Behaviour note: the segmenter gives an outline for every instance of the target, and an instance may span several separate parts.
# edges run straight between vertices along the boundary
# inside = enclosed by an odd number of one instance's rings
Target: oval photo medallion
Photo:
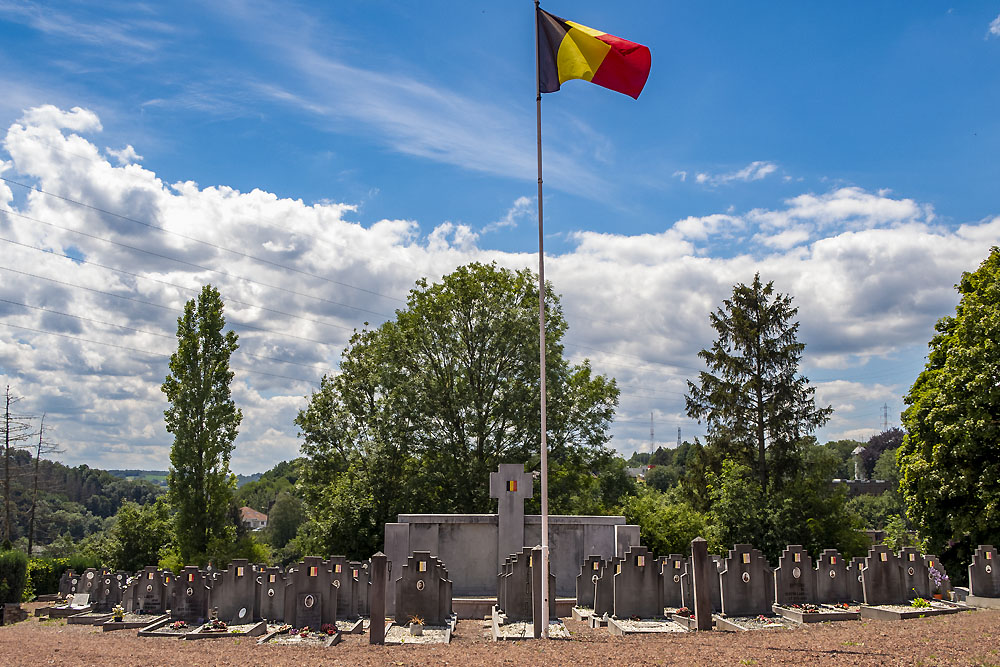
[[[303,603],[306,608],[310,608],[314,606],[315,600],[313,595],[308,595],[304,598]]]
[[[246,615],[247,611],[246,608],[241,608],[238,614],[238,618],[243,619]]]
[[[333,581],[333,585],[334,587],[339,589],[341,587],[341,583],[339,579],[337,579]]]
[[[744,572],[742,575],[742,581],[745,583],[749,583],[751,577],[749,572]]]
[[[599,579],[598,574],[597,576],[596,574],[592,576],[592,583],[596,584],[597,583]]]
[[[151,593],[153,589],[152,585],[150,583],[146,588],[146,592]]]
[[[269,588],[268,591],[267,595],[270,597],[273,597],[275,592],[273,588]]]
[[[678,584],[680,580],[680,576],[675,574],[673,577],[673,581]]]
[[[829,577],[832,579],[836,578],[837,574],[835,570],[831,569],[829,572]]]
[[[185,592],[187,596],[192,596],[193,594],[193,589],[190,587],[188,587]]]
[[[419,592],[420,591],[424,590],[425,585],[423,580],[418,580],[416,583],[416,588]]]
[[[89,572],[86,574],[86,578],[88,579],[92,579],[94,578],[94,574],[93,572]]]
[[[799,567],[795,567],[794,569],[793,567],[792,574],[793,578],[798,579],[801,577],[801,570]]]
[[[909,576],[914,576],[915,572],[914,568],[912,566],[908,568],[907,572]]]
[[[992,566],[990,565],[986,565],[985,568],[985,570],[987,574],[991,574],[992,570]]]

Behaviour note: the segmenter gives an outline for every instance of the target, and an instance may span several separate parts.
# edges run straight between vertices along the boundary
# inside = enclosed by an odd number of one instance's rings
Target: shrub
[[[0,603],[17,603],[21,602],[27,579],[28,556],[20,551],[10,550],[0,552]]]

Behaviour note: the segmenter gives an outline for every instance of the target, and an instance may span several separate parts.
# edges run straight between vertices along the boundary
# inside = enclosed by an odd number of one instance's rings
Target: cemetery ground
[[[36,618],[0,628],[0,665],[113,665],[117,667],[161,665],[283,665],[326,664],[359,665],[461,665],[538,664],[638,665],[645,664],[763,665],[772,664],[897,665],[1000,665],[1000,610],[981,610],[951,615],[900,621],[851,621],[811,624],[796,629],[736,633],[711,632],[615,637],[605,629],[594,630],[582,622],[565,619],[572,636],[570,640],[492,642],[485,621],[460,620],[450,645],[370,646],[366,635],[344,635],[341,644],[328,648],[258,645],[253,638],[223,638],[191,642],[162,638],[139,638],[134,630],[106,632],[91,626],[66,624],[65,620]],[[24,605],[31,615],[37,602]]]

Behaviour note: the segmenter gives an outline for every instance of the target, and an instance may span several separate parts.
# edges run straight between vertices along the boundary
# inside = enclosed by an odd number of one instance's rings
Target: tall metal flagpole
[[[549,620],[548,616],[550,591],[549,586],[549,538],[548,503],[547,446],[546,392],[546,340],[545,317],[544,237],[543,228],[542,165],[541,120],[541,96],[539,74],[540,52],[538,28],[538,20],[539,0],[535,0],[536,82],[536,125],[537,147],[537,192],[539,251],[539,306],[540,416],[541,516],[541,556],[542,638],[549,639]]]

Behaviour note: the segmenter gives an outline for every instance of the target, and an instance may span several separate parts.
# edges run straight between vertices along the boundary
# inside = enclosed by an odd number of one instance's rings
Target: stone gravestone
[[[259,612],[261,617],[272,622],[284,620],[285,600],[285,593],[287,582],[285,572],[279,567],[267,567],[258,575],[262,581],[259,590]]]
[[[677,608],[683,605],[682,581],[685,559],[683,555],[672,554],[660,559],[660,567],[663,586],[663,606],[669,608]]]
[[[626,552],[624,558],[618,565],[614,580],[614,616],[620,619],[628,619],[634,617],[645,619],[660,618],[664,616],[663,587],[659,567],[646,546],[631,546]]]
[[[521,552],[524,547],[524,500],[533,496],[532,474],[525,472],[523,464],[501,464],[496,472],[490,474],[490,498],[498,499],[498,531],[497,568],[501,567],[506,556]]]
[[[503,593],[503,604],[501,608],[506,615],[509,622],[526,622],[532,620],[531,565],[531,548],[523,548],[520,553],[511,555],[509,561],[505,563],[502,587]]]
[[[948,598],[948,592],[952,590],[950,578],[944,578],[948,576],[946,570],[936,555],[929,554],[924,556],[924,561],[928,574],[929,589],[931,594],[935,593],[936,584],[931,570],[934,569],[942,579],[940,592],[944,598]]]
[[[997,550],[991,545],[980,545],[972,556],[972,561],[968,568],[969,578],[969,594],[978,597],[1000,597],[1000,572],[997,567],[998,563]]]
[[[75,592],[75,586],[71,583],[75,577],[74,573],[72,569],[68,569],[63,572],[60,578],[58,589],[60,596],[64,598]]]
[[[132,584],[134,588],[133,611],[141,611],[145,613],[163,613],[167,607],[167,592],[163,572],[154,566],[146,566],[137,575]]]
[[[497,608],[506,610],[506,588],[508,581],[508,576],[511,572],[512,564],[515,555],[513,554],[507,556],[501,565],[497,577]]]
[[[95,596],[95,591],[99,578],[100,572],[94,568],[87,568],[78,579],[76,586],[76,593],[85,593],[91,596],[92,600]]]
[[[236,559],[231,562],[228,568],[214,573],[215,583],[210,592],[209,603],[219,619],[231,624],[246,624],[255,621],[254,615],[256,591],[255,575],[247,559]]]
[[[332,577],[331,583],[338,592],[338,596],[336,608],[337,618],[346,619],[352,619],[357,618],[356,603],[353,594],[355,586],[353,580],[349,561],[343,556],[332,556],[327,563]]]
[[[886,545],[874,545],[869,551],[869,555],[864,559],[865,563],[862,572],[862,583],[865,605],[903,604],[907,601],[906,592],[903,587],[902,570],[899,559]]]
[[[351,594],[354,601],[354,615],[357,617],[369,617],[369,562],[351,561],[349,564],[352,583],[352,590]]]
[[[209,596],[208,575],[196,566],[186,566],[181,571],[173,585],[172,596],[170,608],[172,618],[176,620],[183,620],[189,623],[203,623],[209,616]]]
[[[864,557],[855,557],[850,560],[848,575],[848,589],[850,600],[860,603],[864,601],[864,595],[862,582],[865,559]]]
[[[919,550],[913,547],[904,547],[900,552],[901,574],[904,596],[909,599],[918,598],[930,598],[932,593],[926,565],[923,556]]]
[[[339,594],[337,587],[333,586],[333,575],[326,562],[320,557],[309,556],[287,573],[284,597],[284,622],[296,628],[308,627],[317,631],[323,624],[336,623]]]
[[[591,555],[586,558],[581,567],[580,573],[576,579],[576,588],[577,606],[585,608],[593,608],[594,602],[594,584],[593,577],[599,574],[602,566],[605,562],[599,555]]]
[[[784,605],[812,603],[816,601],[816,580],[810,555],[801,545],[789,545],[781,554],[778,567],[774,572],[775,591],[774,600],[777,604]]]
[[[396,624],[404,624],[414,617],[420,617],[426,626],[442,626],[447,623],[451,615],[452,604],[451,585],[446,568],[442,562],[426,551],[415,551],[397,571],[398,577],[395,582],[396,590]]]
[[[594,615],[599,616],[610,615],[614,613],[614,576],[622,559],[616,557],[602,563],[601,567],[597,574],[592,577],[594,588]]]
[[[750,545],[737,544],[729,552],[719,576],[720,580],[722,611],[730,617],[753,616],[773,613],[771,607],[774,600],[774,575],[772,569],[761,552]]]
[[[832,549],[825,549],[820,555],[814,574],[815,584],[815,603],[820,604],[829,604],[852,601],[850,590],[849,572],[845,562],[839,551]]]
[[[109,611],[122,602],[126,580],[126,574],[122,572],[114,572],[110,570],[103,569],[97,579],[95,595],[91,597],[95,604],[95,611]]]

